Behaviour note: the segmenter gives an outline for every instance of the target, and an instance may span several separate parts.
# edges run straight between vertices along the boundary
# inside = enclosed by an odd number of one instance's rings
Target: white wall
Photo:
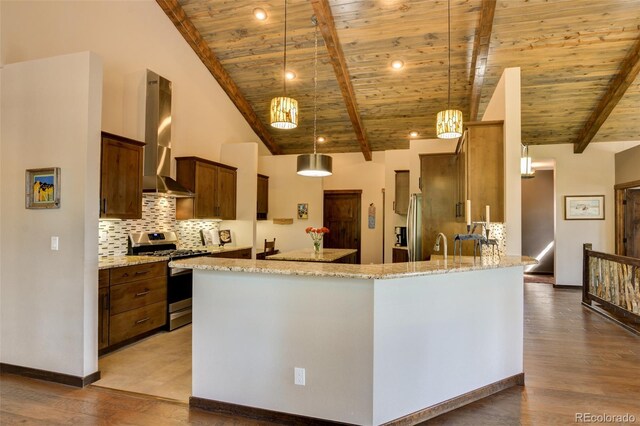
[[[264,239],[271,240],[276,237],[276,248],[281,252],[312,247],[312,242],[309,236],[304,231],[307,226],[321,227],[323,219],[323,194],[321,178],[304,177],[296,174],[297,162],[297,155],[286,155],[282,156],[260,156],[258,165],[259,173],[269,176],[269,207],[268,218],[257,222],[256,239],[256,249],[261,250],[264,246]],[[297,203],[308,203],[308,220],[297,220]],[[273,218],[293,218],[293,225],[278,225],[273,223]]]
[[[2,121],[0,154],[2,203],[0,216],[1,278],[1,362],[84,377],[97,371],[97,306],[98,218],[100,119],[102,84],[102,65],[97,55],[86,52],[47,59],[6,65],[2,71]],[[25,169],[44,167],[61,167],[61,205],[59,209],[43,210],[25,210]],[[59,251],[50,251],[50,236],[59,236]]]
[[[521,139],[521,117],[520,68],[506,68],[502,75],[483,116],[482,121],[504,120],[504,140],[505,144],[504,159],[505,199],[506,251],[507,255],[520,255],[522,250],[521,219],[521,198],[520,165]]]
[[[637,181],[640,181],[640,146],[635,146],[634,148],[630,148],[620,152],[615,155],[615,183],[619,184]],[[636,142],[633,144],[640,144],[640,142]]]
[[[128,1],[66,1],[40,2],[28,1],[2,1],[1,29],[2,59],[4,64],[82,51],[94,51],[102,58],[104,65],[104,80],[102,110],[102,130],[125,136],[143,140],[143,109],[140,105],[140,93],[133,93],[144,88],[140,85],[147,67],[173,82],[172,126],[173,156],[193,155],[217,161],[220,157],[220,147],[222,143],[255,142],[260,141],[241,115],[156,2],[152,0]],[[175,176],[175,163],[171,174]]]
[[[613,189],[615,182],[615,152],[619,147],[619,143],[608,143],[591,143],[582,154],[573,154],[573,144],[547,145],[531,146],[529,153],[535,161],[546,160],[554,160],[556,165],[555,170],[556,217],[555,222],[555,274],[556,284],[581,286],[582,280],[582,247],[584,243],[592,243],[595,251],[614,253],[614,193]],[[564,220],[564,198],[568,195],[605,195],[605,220]]]
[[[255,243],[255,238],[257,202],[257,183],[258,151],[256,143],[243,143],[239,144],[223,144],[221,148],[221,162],[238,168],[237,170],[236,205],[236,220],[232,221],[224,221],[220,223],[220,229],[230,229],[232,232],[233,245],[254,247]]]
[[[365,161],[364,157],[360,152],[347,154],[332,154],[333,160],[333,175],[323,179],[323,190],[338,190],[361,189],[361,264],[376,263],[382,263],[382,237],[383,217],[382,190],[385,186],[385,154],[381,152],[373,152],[372,161]],[[371,203],[376,207],[375,228],[369,230],[368,223],[368,210]]]

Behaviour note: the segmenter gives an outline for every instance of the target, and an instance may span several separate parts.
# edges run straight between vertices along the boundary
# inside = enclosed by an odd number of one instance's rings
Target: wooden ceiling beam
[[[471,64],[471,80],[470,121],[476,121],[478,113],[488,56],[491,36],[496,5],[496,0],[483,0],[481,7],[480,18],[478,28],[475,36],[473,52]]]
[[[336,30],[333,15],[328,0],[311,0],[314,12],[316,16],[319,28],[324,40],[345,104],[359,144],[366,161],[372,161],[372,155],[370,145],[367,138],[366,132],[362,123],[347,65]]]
[[[243,116],[252,129],[262,141],[270,152],[275,155],[282,154],[282,151],[239,88],[206,43],[202,36],[188,17],[177,0],[156,0],[159,5],[219,84]]]
[[[640,38],[638,38],[623,60],[618,72],[611,81],[606,91],[589,117],[574,143],[574,153],[582,153],[598,132],[613,110],[625,93],[629,86],[631,86],[640,72]]]

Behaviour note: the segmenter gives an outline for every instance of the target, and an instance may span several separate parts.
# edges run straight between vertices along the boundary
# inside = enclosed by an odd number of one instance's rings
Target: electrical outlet
[[[51,239],[51,250],[54,251],[58,251],[59,249],[59,237],[57,236],[52,236]]]
[[[301,368],[295,367],[294,370],[294,384],[297,385],[305,386],[305,368]]]

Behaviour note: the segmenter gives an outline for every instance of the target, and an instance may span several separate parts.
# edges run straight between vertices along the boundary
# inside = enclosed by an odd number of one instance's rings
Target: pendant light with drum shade
[[[284,49],[283,72],[283,76],[284,96],[276,97],[271,100],[270,111],[270,122],[271,126],[281,129],[292,129],[297,127],[298,123],[298,101],[287,96],[286,91],[287,71],[286,67],[287,63],[286,49],[287,43],[287,0],[285,0],[284,25]]]
[[[447,109],[438,112],[437,117],[436,132],[438,138],[445,139],[459,138],[462,134],[463,122],[462,111],[455,109],[451,109],[451,34],[450,15],[451,9],[449,0],[448,3],[448,105]]]
[[[297,156],[297,174],[310,177],[323,177],[332,175],[332,157],[324,154],[318,154],[317,149],[317,65],[318,47],[317,24],[317,20],[314,14],[311,19],[315,27],[314,33],[315,37],[314,64],[314,110],[313,133],[313,154],[305,154]]]

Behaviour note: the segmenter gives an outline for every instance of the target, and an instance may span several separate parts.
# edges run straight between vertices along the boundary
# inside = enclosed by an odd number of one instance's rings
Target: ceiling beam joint
[[[355,94],[346,62],[337,33],[334,20],[328,0],[311,0],[314,12],[316,16],[319,28],[322,35],[345,103],[348,114],[355,132],[359,144],[366,161],[372,161],[372,155],[365,129],[362,122],[356,100]]]
[[[633,83],[640,71],[640,36],[625,57],[622,62],[618,72],[612,79],[607,89],[597,105],[585,123],[574,143],[574,153],[583,153],[586,148],[598,132],[626,91]]]

